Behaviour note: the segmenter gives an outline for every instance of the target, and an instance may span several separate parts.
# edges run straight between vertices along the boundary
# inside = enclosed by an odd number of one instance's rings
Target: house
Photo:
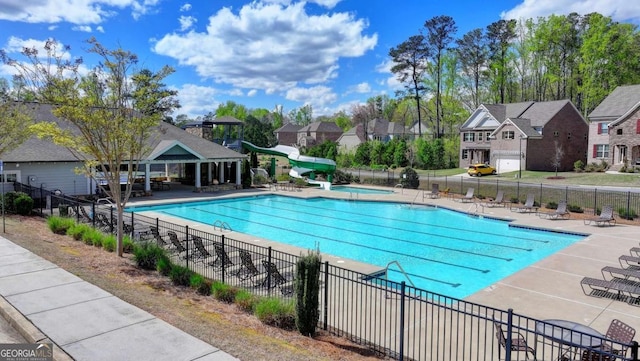
[[[183,177],[199,188],[204,184],[215,179],[222,183],[231,180],[237,185],[241,185],[241,163],[246,156],[185,131],[168,123],[161,123],[152,130],[147,146],[148,152],[139,160],[138,173],[144,180],[144,190],[150,191],[151,168],[162,169],[154,175],[169,176],[164,171],[169,165],[182,164],[184,171]],[[63,194],[80,195],[93,194],[96,186],[95,180],[76,173],[75,169],[84,166],[69,149],[57,145],[50,141],[33,136],[15,149],[3,154],[5,181],[5,191],[13,190],[12,182],[18,182],[51,190],[60,190]],[[57,122],[61,128],[74,129],[72,124],[53,115],[51,104],[28,103],[27,106],[36,122]]]
[[[337,140],[338,144],[345,150],[351,150],[357,148],[358,145],[368,140],[377,140],[383,142],[387,142],[393,139],[412,139],[414,135],[410,130],[400,123],[392,122],[382,119],[375,119],[367,122],[366,133],[362,122],[346,132]]]
[[[626,164],[631,165],[640,164],[640,85],[617,86],[588,116],[590,122],[589,127],[588,163],[605,161],[611,165],[613,170],[618,170]]]
[[[342,129],[334,122],[328,122],[316,121],[305,126],[299,129],[297,133],[297,144],[304,147],[310,147],[328,141],[336,141],[343,133]]]
[[[297,144],[298,140],[298,131],[303,127],[292,123],[287,123],[282,126],[274,131],[279,145],[293,146]]]
[[[460,128],[460,168],[476,163],[490,163],[500,173],[518,170],[529,170],[552,171],[556,170],[563,171],[572,170],[574,162],[578,160],[586,160],[586,152],[588,141],[588,124],[570,100],[565,100],[541,102],[527,102],[504,104],[481,104]]]

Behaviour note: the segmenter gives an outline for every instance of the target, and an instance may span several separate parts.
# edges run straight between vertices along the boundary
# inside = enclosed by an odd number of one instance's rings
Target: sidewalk
[[[138,308],[87,282],[0,236],[0,305],[0,314],[29,342],[54,342],[54,360],[171,360],[225,361],[237,359]]]

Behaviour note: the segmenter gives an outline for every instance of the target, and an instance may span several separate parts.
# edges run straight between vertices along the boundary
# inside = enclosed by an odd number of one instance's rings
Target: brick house
[[[316,121],[305,126],[299,129],[297,133],[297,144],[306,147],[310,147],[327,141],[332,141],[336,142],[343,132],[341,128],[333,122],[328,122]]]
[[[293,146],[297,144],[298,140],[298,131],[303,127],[292,123],[287,123],[282,126],[274,131],[279,145]]]
[[[460,128],[461,151],[460,156],[460,168],[476,163],[490,163],[500,173],[521,170],[555,171],[554,158],[558,158],[558,171],[572,170],[574,162],[579,159],[585,161],[588,141],[588,124],[570,100],[566,100],[542,102],[528,102],[505,104],[482,104]]]
[[[640,85],[617,86],[589,115],[589,140],[587,161],[590,163],[604,161],[608,162],[613,170],[618,170],[625,164],[629,165],[640,164]]]

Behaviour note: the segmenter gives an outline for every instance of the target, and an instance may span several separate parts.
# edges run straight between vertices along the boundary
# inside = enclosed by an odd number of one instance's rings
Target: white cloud
[[[253,89],[251,89],[247,94],[248,97],[253,97],[257,95],[258,91],[259,90]]]
[[[187,3],[183,4],[180,8],[180,11],[183,12],[190,11],[192,7],[193,6],[189,3]]]
[[[348,93],[358,93],[365,94],[371,92],[371,88],[370,84],[366,82],[362,82],[362,83],[349,87]]]
[[[536,18],[540,16],[547,16],[553,14],[562,14],[566,15],[573,12],[583,15],[595,12],[608,16],[617,21],[626,21],[633,20],[640,23],[640,7],[636,1],[632,0],[609,0],[605,1],[599,0],[524,0],[524,2],[509,10],[502,13],[501,17],[505,19]]]
[[[369,23],[348,13],[334,13],[310,16],[305,10],[305,2],[300,2],[286,6],[253,1],[235,13],[229,8],[223,8],[209,18],[206,32],[191,32],[184,34],[168,34],[156,42],[154,52],[177,59],[181,65],[192,66],[201,77],[212,79],[216,82],[230,84],[235,87],[262,90],[269,94],[294,88],[300,84],[320,84],[336,77],[339,69],[338,62],[340,58],[361,56],[376,46],[377,34],[369,36],[363,34]]]
[[[148,13],[154,9],[160,0],[83,0],[79,1],[75,0],[4,0],[0,2],[0,20],[18,21],[30,23],[51,23],[66,22],[81,25],[102,23],[107,18],[114,15],[115,11],[126,8],[131,8],[134,19]]]
[[[80,26],[76,26],[72,27],[72,30],[76,31],[85,32],[91,33],[92,31],[92,30],[91,26],[85,25],[78,25]]]
[[[304,88],[296,87],[288,90],[286,93],[286,99],[299,102],[306,104],[310,104],[316,114],[316,110],[322,109],[336,101],[338,97],[332,90],[331,88],[324,86],[314,86],[316,87]]]
[[[219,91],[211,87],[208,87],[191,84],[184,84],[178,89],[178,95],[177,97],[182,107],[174,111],[174,115],[181,114],[187,114],[191,118],[195,118],[206,114],[209,112],[214,112],[220,103],[216,98],[219,93]]]
[[[392,90],[399,90],[404,88],[404,84],[400,83],[396,75],[391,72],[391,68],[393,67],[393,61],[389,58],[382,63],[381,63],[376,66],[376,72],[383,74],[388,74],[390,76],[378,82],[380,84],[388,87]]]
[[[104,28],[101,26],[97,26],[96,28],[96,32],[97,31],[101,33],[104,33]]]
[[[180,24],[180,30],[183,31],[190,29],[197,20],[195,17],[191,16],[180,16],[178,20],[179,20]]]

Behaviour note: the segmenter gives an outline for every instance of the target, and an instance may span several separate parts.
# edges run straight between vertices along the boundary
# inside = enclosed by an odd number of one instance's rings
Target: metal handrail
[[[232,230],[229,224],[226,222],[220,220],[216,220],[214,223],[214,230],[215,230],[226,231],[224,230],[232,231]]]
[[[411,286],[415,288],[415,286],[413,282],[410,278],[409,276],[397,260],[395,260],[388,263],[385,268],[385,280],[388,281],[388,272],[390,265],[395,264],[397,265],[401,272],[405,277],[411,285]]]

